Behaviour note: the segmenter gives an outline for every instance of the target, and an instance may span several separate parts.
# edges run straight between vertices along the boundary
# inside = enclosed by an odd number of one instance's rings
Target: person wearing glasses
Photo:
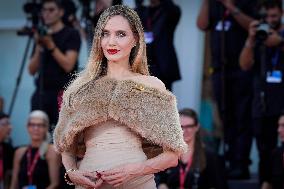
[[[35,81],[36,89],[31,100],[31,109],[34,110],[40,109],[46,112],[49,117],[51,126],[57,124],[58,114],[58,98],[60,97],[64,87],[71,79],[78,67],[78,54],[80,49],[81,41],[79,32],[75,29],[64,25],[62,18],[65,13],[59,0],[44,0],[42,4],[42,8],[41,12],[44,26],[39,25],[35,34],[35,46],[28,68],[31,75],[35,76]]]
[[[278,136],[281,144],[273,150],[272,155],[270,160],[269,171],[268,169],[269,177],[269,182],[271,185],[273,189],[283,189],[284,187],[284,110],[283,110],[280,115],[279,119],[278,120],[278,127],[277,132],[278,130]]]
[[[52,144],[49,144],[50,136],[48,130],[49,125],[49,121],[48,117],[46,113],[40,110],[36,110],[31,112],[28,118],[27,126],[27,130],[30,138],[30,143],[26,146],[20,147],[16,150],[14,159],[13,166],[12,182],[9,189],[54,189],[58,187],[59,183],[59,176],[60,160],[59,156],[55,151]]]
[[[214,188],[223,189],[228,189],[227,183],[225,177],[225,169],[224,165],[222,165],[220,157],[212,151],[207,148],[202,141],[200,131],[200,127],[197,114],[193,109],[186,108],[179,111],[181,127],[182,127],[184,140],[188,145],[188,151],[182,155],[179,161],[178,166],[166,170],[157,174],[158,185],[158,189],[174,189],[178,188],[183,189],[191,188],[206,189]]]
[[[6,114],[0,111],[0,188],[2,188],[6,189],[9,184],[10,179],[11,175],[12,165],[12,161],[14,153],[14,149],[9,140],[8,139],[9,136],[12,128],[10,123],[9,116]]]

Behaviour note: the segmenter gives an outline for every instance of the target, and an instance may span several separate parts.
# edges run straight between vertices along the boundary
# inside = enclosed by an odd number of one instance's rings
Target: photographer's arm
[[[202,6],[201,6],[199,14],[197,20],[197,25],[199,29],[204,31],[208,28],[209,24],[209,5],[208,0],[203,0]]]
[[[34,75],[37,71],[39,69],[40,61],[40,56],[41,48],[42,48],[38,43],[35,48],[34,54],[33,55],[30,60],[30,62],[28,66],[29,73],[32,75]]]
[[[254,60],[254,40],[252,38],[248,37],[240,55],[240,56],[239,60],[241,69],[245,71],[249,70],[253,66]]]
[[[250,23],[253,21],[253,20],[254,19],[247,15],[235,6],[233,0],[219,0],[229,11],[230,13],[239,24],[240,25],[245,29],[248,30],[249,28]]]
[[[74,50],[68,50],[64,53],[58,48],[50,36],[45,36],[44,38],[43,36],[43,41],[46,47],[51,53],[54,58],[58,63],[64,70],[67,73],[71,72],[73,69],[75,65],[76,61],[78,57],[78,52]]]
[[[268,37],[266,41],[265,40],[265,45],[268,47],[275,47],[281,45],[281,44],[283,41],[283,39],[280,34],[276,31],[272,29],[270,29]],[[282,50],[284,50],[283,48],[282,46]]]
[[[61,52],[59,48],[55,47],[53,48],[55,48],[52,53],[52,54],[55,59],[64,70],[68,73],[72,71],[75,65],[76,61],[78,57],[78,52],[77,52],[74,50],[69,50],[65,52],[65,55],[62,51]]]
[[[257,29],[258,24],[259,26],[259,21],[255,20],[251,22],[249,26],[249,33],[247,39],[240,55],[239,61],[241,69],[246,71],[247,70],[251,69],[252,65],[253,67],[254,59],[254,55],[255,37]]]

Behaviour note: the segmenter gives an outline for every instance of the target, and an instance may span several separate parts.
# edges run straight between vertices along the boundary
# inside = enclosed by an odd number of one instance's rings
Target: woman
[[[182,155],[177,167],[166,170],[168,171],[163,172],[158,175],[159,181],[160,183],[158,188],[161,189],[178,189],[209,189],[214,188],[219,189],[223,189],[227,188],[227,185],[225,175],[225,170],[220,161],[219,157],[215,154],[206,149],[202,142],[199,129],[200,129],[197,115],[194,110],[190,109],[184,109],[180,111],[180,120],[183,131],[183,135],[184,139],[188,145],[189,149],[186,153]]]
[[[27,127],[28,133],[30,137],[31,143],[27,146],[21,147],[16,150],[14,159],[12,181],[10,189],[50,189],[54,189],[58,187],[59,181],[59,176],[60,158],[56,153],[52,145],[48,143],[49,137],[48,129],[49,127],[49,121],[48,117],[46,113],[40,110],[35,110],[30,113],[28,120]]]
[[[175,98],[165,87],[161,81],[154,77],[149,76],[143,30],[140,20],[136,12],[125,6],[117,5],[109,8],[102,13],[96,27],[93,45],[88,64],[86,68],[64,93],[62,108],[60,112],[59,121],[54,132],[54,140],[57,150],[61,153],[63,163],[67,171],[65,176],[68,184],[75,184],[77,188],[98,188],[107,189],[117,187],[125,189],[151,189],[156,188],[153,174],[172,166],[176,166],[179,155],[187,149],[186,145],[183,139],[178,117]],[[76,156],[84,157],[78,166]]]
[[[6,114],[0,111],[0,188],[7,189],[9,186],[11,180],[12,162],[13,164],[14,149],[9,138],[9,137],[12,127],[10,123],[9,115]]]

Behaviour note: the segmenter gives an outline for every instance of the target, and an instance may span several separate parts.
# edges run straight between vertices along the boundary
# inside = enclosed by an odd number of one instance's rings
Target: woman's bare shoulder
[[[165,84],[159,79],[157,77],[153,76],[148,76],[144,75],[143,77],[142,75],[140,80],[139,78],[139,82],[150,87],[156,88],[163,91],[166,90]]]
[[[18,148],[17,149],[15,152],[15,158],[20,159],[21,159],[25,152],[26,152],[27,148],[27,146],[22,146]]]
[[[47,160],[56,158],[60,155],[56,152],[54,145],[53,144],[49,144],[48,147],[46,155]]]

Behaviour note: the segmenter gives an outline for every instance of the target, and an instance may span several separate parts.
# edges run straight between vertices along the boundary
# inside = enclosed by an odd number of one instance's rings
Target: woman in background
[[[200,132],[200,127],[197,114],[194,110],[190,109],[184,109],[179,112],[180,118],[181,126],[183,130],[183,136],[185,141],[188,145],[188,149],[187,153],[183,154],[180,159],[177,167],[171,168],[159,174],[158,175],[159,184],[158,189],[213,189],[211,188],[220,189],[228,189],[226,179],[224,165],[222,165],[219,157],[214,153],[208,150],[203,143],[201,139]]]
[[[9,138],[9,137],[12,127],[10,123],[9,115],[8,115],[0,111],[0,188],[7,189],[9,186],[11,179],[12,166],[12,162],[14,154],[14,149]],[[0,98],[0,102],[1,102],[1,96]],[[0,103],[0,108],[1,108],[1,104]]]
[[[59,181],[59,175],[60,159],[58,155],[54,151],[53,145],[49,144],[50,137],[48,131],[49,125],[49,121],[48,117],[46,113],[40,110],[35,110],[30,113],[28,120],[27,127],[28,133],[30,137],[30,144],[26,146],[18,148],[15,153],[14,161],[13,166],[14,166],[13,170],[12,181],[10,189],[54,189],[58,187]]]

